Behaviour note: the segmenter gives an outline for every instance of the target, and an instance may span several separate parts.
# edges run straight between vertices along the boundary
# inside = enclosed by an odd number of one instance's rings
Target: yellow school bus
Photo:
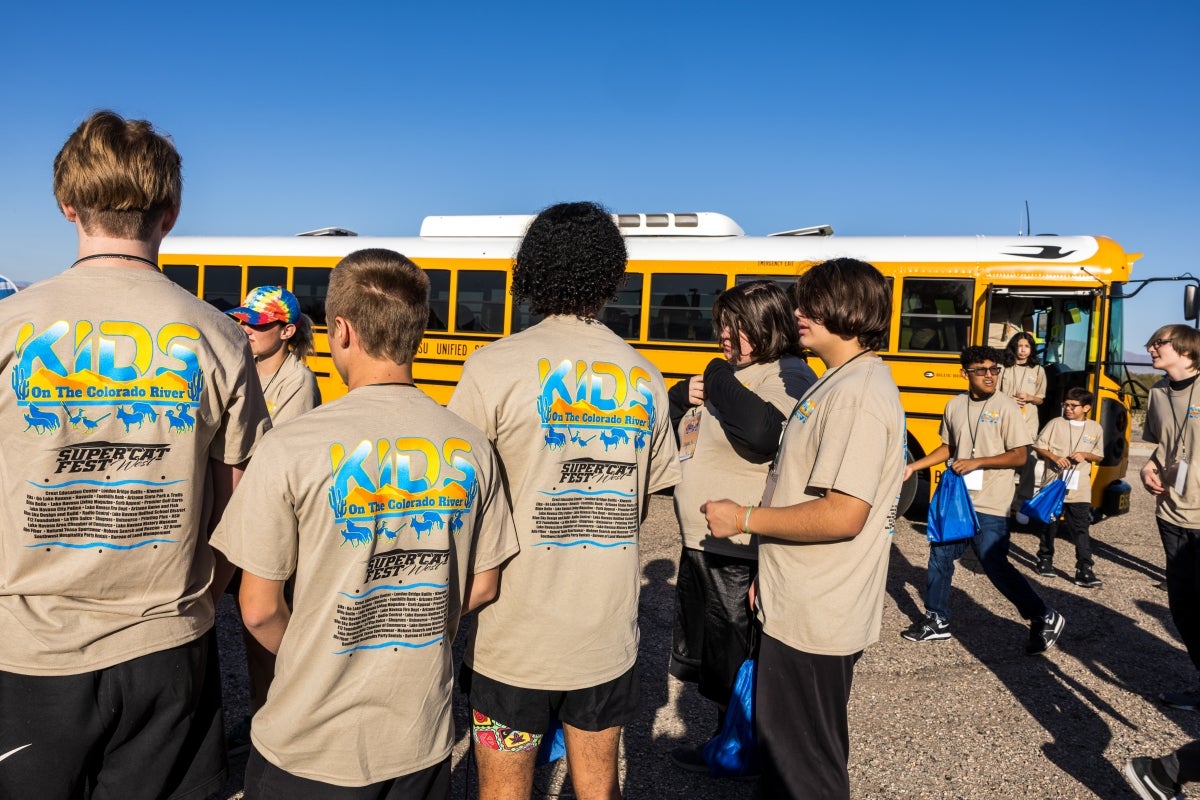
[[[842,237],[825,225],[750,237],[727,215],[706,213],[613,215],[626,240],[629,257],[627,280],[617,296],[601,312],[601,320],[659,367],[669,383],[699,372],[717,355],[711,311],[715,296],[733,285],[763,277],[789,283],[809,266],[829,258],[852,257],[873,263],[888,278],[894,298],[888,345],[880,352],[893,371],[907,414],[909,452],[915,460],[938,446],[938,423],[948,398],[965,390],[957,359],[963,346],[983,344],[1000,347],[1019,329],[1033,332],[1048,376],[1048,398],[1040,408],[1043,424],[1056,414],[1066,388],[1083,385],[1097,397],[1092,413],[1105,430],[1106,451],[1094,484],[1093,506],[1110,515],[1128,511],[1129,486],[1124,483],[1130,427],[1128,397],[1123,391],[1122,290],[1140,253],[1128,253],[1113,240],[1101,236]],[[431,283],[431,319],[414,363],[414,380],[435,399],[447,402],[467,355],[497,338],[533,325],[538,319],[509,296],[511,263],[531,215],[427,217],[417,237],[365,237],[340,229],[324,229],[290,237],[167,237],[159,257],[165,275],[222,310],[237,306],[250,288],[260,285],[287,285],[315,323],[317,354],[309,359],[327,401],[345,392],[328,356],[324,306],[329,270],[347,253],[364,248],[387,248],[407,255],[428,273]],[[937,467],[905,489],[924,498],[941,473]]]

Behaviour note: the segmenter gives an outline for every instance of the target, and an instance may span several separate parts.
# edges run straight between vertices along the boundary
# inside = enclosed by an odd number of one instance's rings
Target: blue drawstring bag
[[[1067,484],[1064,476],[1060,476],[1044,486],[1031,498],[1023,502],[1020,509],[1021,513],[1044,524],[1049,524],[1056,520],[1062,512],[1065,497],[1067,493]]]
[[[927,517],[927,538],[932,543],[945,543],[972,538],[979,529],[978,519],[968,490],[962,477],[951,469],[947,468],[943,473],[930,504]]]
[[[736,677],[731,698],[721,730],[702,747],[702,754],[711,774],[716,777],[742,777],[758,775],[758,757],[753,718],[753,704],[756,676],[756,660],[748,659],[742,663]]]

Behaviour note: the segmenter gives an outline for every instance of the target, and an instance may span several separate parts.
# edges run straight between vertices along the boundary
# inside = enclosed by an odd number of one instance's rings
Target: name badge
[[[977,469],[963,475],[962,477],[966,488],[970,491],[981,491],[983,488],[983,469]]]
[[[679,454],[679,461],[684,461],[689,459],[693,456],[697,443],[702,412],[700,407],[694,407],[685,414],[680,435]]]
[[[1174,484],[1174,489],[1176,493],[1182,497],[1185,493],[1186,478],[1188,469],[1188,464],[1185,460],[1177,463],[1176,468],[1176,474]]]

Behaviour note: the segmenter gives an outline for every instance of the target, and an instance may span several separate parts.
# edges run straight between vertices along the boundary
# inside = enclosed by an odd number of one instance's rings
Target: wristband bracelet
[[[748,535],[751,533],[750,528],[750,519],[751,513],[755,506],[753,505],[747,505],[742,530],[743,533]]]

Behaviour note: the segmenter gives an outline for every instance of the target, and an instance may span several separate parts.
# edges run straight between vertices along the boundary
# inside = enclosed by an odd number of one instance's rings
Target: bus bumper
[[[1130,511],[1131,486],[1123,480],[1115,480],[1104,489],[1100,509],[1104,516],[1116,516]]]

